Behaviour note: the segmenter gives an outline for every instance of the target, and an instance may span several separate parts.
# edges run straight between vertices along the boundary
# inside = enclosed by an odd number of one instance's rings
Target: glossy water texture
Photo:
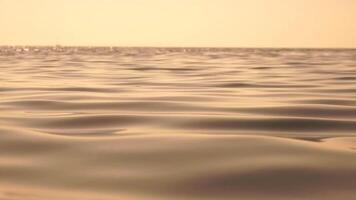
[[[107,200],[114,199],[137,200],[198,200],[202,199],[245,200],[301,200],[351,200],[356,198],[356,50],[253,49],[145,48],[1,47],[0,52],[0,200],[43,200],[52,199]]]

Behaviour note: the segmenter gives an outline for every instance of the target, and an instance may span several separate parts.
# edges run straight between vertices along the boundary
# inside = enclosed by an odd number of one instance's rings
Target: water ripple
[[[0,199],[117,199],[149,200],[170,199],[174,200],[227,199],[266,200],[303,199],[324,200],[355,199],[356,175],[356,54],[356,50],[308,49],[149,48],[84,47],[0,47]]]

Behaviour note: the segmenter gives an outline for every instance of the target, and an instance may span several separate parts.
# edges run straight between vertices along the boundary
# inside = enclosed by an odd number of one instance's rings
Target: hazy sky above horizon
[[[0,45],[101,45],[124,46],[211,46],[242,47],[356,47],[356,0],[0,0]]]

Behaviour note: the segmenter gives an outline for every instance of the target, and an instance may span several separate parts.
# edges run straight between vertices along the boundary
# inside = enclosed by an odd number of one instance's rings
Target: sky
[[[166,46],[189,47],[303,47],[356,48],[356,0],[0,0],[0,45],[80,45],[103,46]]]

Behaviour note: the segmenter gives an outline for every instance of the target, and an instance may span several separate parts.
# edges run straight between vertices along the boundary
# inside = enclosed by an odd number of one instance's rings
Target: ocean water
[[[135,200],[198,200],[202,199],[227,200],[231,199],[254,200],[301,200],[351,200],[356,198],[356,50],[310,49],[250,49],[172,48],[53,47],[0,47],[0,200],[40,200],[51,199],[108,200],[112,199]]]

